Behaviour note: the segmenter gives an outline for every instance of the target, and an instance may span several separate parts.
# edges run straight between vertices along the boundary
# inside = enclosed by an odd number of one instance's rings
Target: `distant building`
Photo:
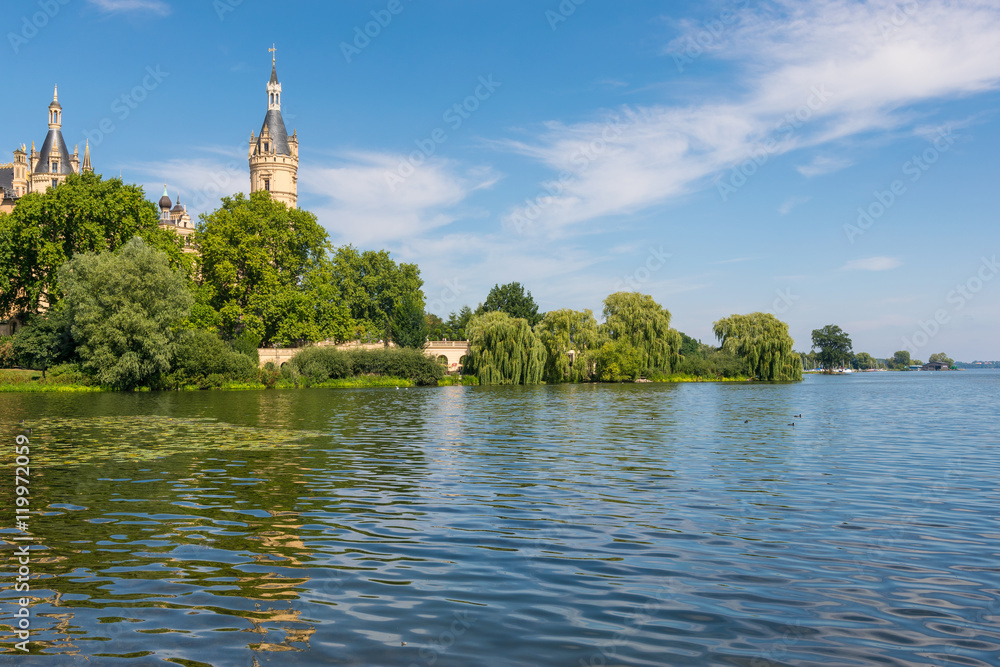
[[[62,108],[58,100],[58,91],[56,86],[48,112],[48,132],[40,151],[36,151],[33,141],[30,154],[23,143],[14,153],[14,163],[0,164],[0,189],[2,193],[0,204],[0,212],[10,212],[20,198],[32,192],[43,193],[61,183],[72,173],[85,173],[93,171],[91,164],[88,141],[81,163],[77,147],[70,154],[61,131],[62,123]]]
[[[949,370],[950,366],[947,362],[929,362],[920,367],[920,370],[925,371],[936,371]]]
[[[273,55],[271,77],[266,87],[268,98],[268,107],[259,138],[251,131],[249,154],[249,162],[251,177],[251,192],[266,191],[270,193],[272,198],[285,203],[291,208],[297,208],[297,173],[299,160],[297,133],[289,137],[281,114],[281,100],[282,88],[276,73],[276,59]],[[277,50],[272,48],[272,54]]]
[[[166,185],[164,185],[164,193],[158,203],[160,210],[159,228],[173,231],[182,238],[187,252],[195,252],[192,236],[195,231],[192,220],[185,207],[181,204],[179,195],[176,204],[172,202],[168,194]]]

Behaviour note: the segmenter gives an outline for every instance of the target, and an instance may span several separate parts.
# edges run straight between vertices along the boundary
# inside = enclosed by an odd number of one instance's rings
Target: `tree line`
[[[393,260],[387,251],[359,250],[349,245],[335,248],[313,214],[272,200],[265,192],[223,198],[217,210],[201,215],[194,236],[195,255],[172,231],[160,229],[158,212],[139,187],[92,174],[73,175],[56,188],[23,197],[11,213],[0,217],[0,313],[17,317],[24,325],[13,339],[0,340],[0,362],[41,369],[67,365],[90,381],[118,389],[218,386],[230,381],[259,381],[258,347],[298,347],[317,341],[391,343],[419,350],[428,339],[468,340],[471,348],[463,370],[489,385],[677,378],[799,380],[812,359],[794,351],[787,325],[768,313],[735,314],[715,322],[716,345],[704,344],[671,327],[671,313],[650,296],[633,292],[612,293],[604,301],[600,324],[592,311],[564,309],[541,313],[530,292],[518,283],[496,285],[474,311],[468,305],[444,318],[426,312],[419,267]],[[832,325],[813,332],[814,363],[830,369],[838,363],[872,364],[870,355],[850,355],[850,338]],[[375,368],[374,362],[330,357],[307,373],[294,364],[293,372],[321,380],[326,369]]]

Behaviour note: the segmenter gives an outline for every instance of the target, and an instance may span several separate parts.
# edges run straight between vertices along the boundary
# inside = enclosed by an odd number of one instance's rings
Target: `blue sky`
[[[600,310],[604,296],[623,288],[649,293],[672,312],[674,327],[709,342],[712,322],[731,313],[772,312],[789,323],[798,350],[808,350],[811,330],[834,322],[851,334],[855,349],[883,357],[908,345],[917,359],[942,350],[961,360],[1000,358],[1000,278],[997,210],[1000,1],[973,0],[758,2],[664,2],[409,0],[263,3],[256,0],[10,0],[5,6],[3,55],[7,82],[0,148],[42,142],[54,83],[64,110],[64,135],[71,146],[90,137],[95,170],[142,184],[155,201],[165,183],[196,213],[217,207],[219,196],[248,190],[247,141],[264,120],[272,43],[276,45],[285,124],[300,137],[299,204],[317,215],[335,243],[391,250],[395,258],[421,266],[429,310],[443,316],[467,303],[475,308],[493,284],[520,281],[544,310],[566,307]]]

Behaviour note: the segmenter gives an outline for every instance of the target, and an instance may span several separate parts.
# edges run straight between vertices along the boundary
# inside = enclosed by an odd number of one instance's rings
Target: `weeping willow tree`
[[[470,346],[468,369],[478,377],[481,384],[538,384],[542,379],[547,351],[525,319],[514,318],[501,311],[492,311],[473,317],[466,330]]]
[[[576,311],[569,308],[548,312],[535,327],[535,333],[545,347],[546,355],[544,370],[545,380],[550,383],[569,382],[579,382],[589,378],[593,351],[599,348],[601,340],[598,324],[591,310]]]
[[[723,351],[728,351],[745,361],[748,367],[750,375],[765,381],[798,381],[802,379],[802,358],[792,350],[794,342],[789,334],[788,325],[770,314],[757,312],[747,315],[739,315],[735,314],[714,323],[714,334],[721,341]]]
[[[632,292],[618,292],[607,297],[604,302],[604,313],[605,322],[602,328],[604,332],[611,341],[624,341],[637,350],[641,356],[644,369],[657,369],[669,373],[679,361],[682,342],[681,334],[670,327],[671,315],[668,310],[656,303],[651,296]]]

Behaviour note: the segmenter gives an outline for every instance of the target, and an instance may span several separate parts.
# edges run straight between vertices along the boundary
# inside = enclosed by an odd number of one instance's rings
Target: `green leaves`
[[[672,368],[680,359],[680,351],[682,340],[680,333],[670,327],[671,316],[668,310],[664,309],[649,296],[633,292],[619,292],[606,297],[604,304],[604,332],[611,341],[624,341],[637,350],[641,356],[643,368],[658,369],[669,373]]]
[[[273,343],[286,345],[301,341],[326,338],[321,322],[328,323],[328,318],[321,317],[316,281],[310,278],[311,273],[321,269],[328,249],[326,232],[310,212],[289,208],[260,191],[247,198],[242,194],[223,199],[221,209],[201,217],[195,238],[202,252],[201,284],[210,290],[209,304],[220,314],[222,333],[230,338],[247,329],[267,346]]]
[[[722,344],[722,349],[742,359],[746,364],[750,375],[764,381],[796,381],[802,379],[802,363],[800,355],[793,351],[794,342],[789,333],[787,324],[770,314],[757,312],[747,315],[734,315],[720,320],[714,323],[714,333]]]
[[[0,218],[0,276],[6,279],[0,286],[0,313],[35,313],[58,302],[62,296],[57,271],[65,262],[82,253],[96,253],[116,250],[137,235],[166,254],[172,266],[190,272],[191,257],[182,252],[180,242],[172,232],[159,229],[155,206],[146,199],[141,187],[123,184],[119,179],[104,180],[96,174],[69,175],[64,183],[41,194],[30,194],[21,198],[11,214]]]
[[[541,381],[545,364],[546,350],[525,319],[510,317],[507,313],[496,311],[474,316],[470,322],[467,331],[470,343],[470,358],[465,371],[478,376],[481,384],[500,384],[504,385],[523,384],[536,384]]]
[[[572,382],[579,382],[589,377],[590,353],[600,346],[601,334],[596,320],[591,310],[577,311],[569,309],[549,311],[533,329],[546,349],[546,358],[544,376],[547,382],[554,383],[567,381]]]
[[[65,289],[65,304],[71,323],[71,331],[82,366],[98,383],[118,389],[130,390],[140,386],[157,386],[168,371],[178,334],[177,327],[189,313],[193,300],[184,276],[171,268],[166,255],[148,246],[140,239],[134,238],[117,254],[82,253],[58,270],[58,279]]]
[[[496,285],[492,288],[478,313],[499,311],[506,313],[512,317],[525,319],[532,328],[542,319],[538,312],[538,307],[530,292],[526,292],[523,286],[518,281],[501,286]]]
[[[849,365],[852,358],[852,343],[850,337],[837,325],[827,325],[821,329],[813,330],[812,335],[812,348],[819,348],[818,359],[826,370]]]

